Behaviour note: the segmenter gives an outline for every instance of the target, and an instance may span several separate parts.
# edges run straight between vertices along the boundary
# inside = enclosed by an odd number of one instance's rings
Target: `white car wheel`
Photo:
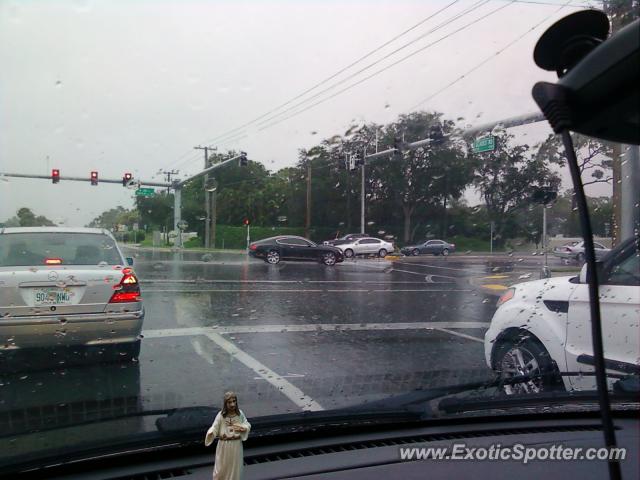
[[[277,251],[273,250],[272,250],[268,252],[267,257],[267,262],[270,264],[274,265],[279,263],[280,261],[280,255]]]

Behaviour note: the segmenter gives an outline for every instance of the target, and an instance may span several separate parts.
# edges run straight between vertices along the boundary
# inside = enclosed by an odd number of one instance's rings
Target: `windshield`
[[[585,8],[602,8],[601,1],[331,1],[1,1],[0,7],[0,335],[0,466],[66,455],[97,446],[107,448],[162,432],[155,420],[182,408],[207,407],[201,442],[229,390],[236,393],[238,407],[253,426],[249,441],[268,420],[292,418],[304,429],[308,410],[317,418],[339,409],[379,412],[402,407],[404,395],[422,392],[428,397],[469,389],[465,395],[494,399],[529,397],[554,396],[533,409],[590,407],[573,393],[595,391],[585,252],[582,237],[576,201],[562,143],[539,112],[530,92],[535,81],[557,82],[557,73],[539,69],[533,61],[533,48],[544,31],[562,17]],[[640,362],[638,247],[638,148],[574,134],[600,265],[604,350],[614,406],[624,376],[637,375]],[[622,1],[608,9],[614,33],[635,19],[638,2]],[[425,410],[424,416],[462,419],[466,410]],[[487,408],[485,415],[507,415],[512,410],[502,402],[500,413]]]

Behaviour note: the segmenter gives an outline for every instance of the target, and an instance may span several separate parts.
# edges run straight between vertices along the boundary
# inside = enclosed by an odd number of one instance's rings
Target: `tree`
[[[405,242],[412,241],[417,228],[412,229],[412,220],[417,215],[424,222],[429,210],[446,212],[447,202],[451,199],[459,199],[472,178],[472,168],[467,160],[466,147],[460,136],[454,130],[454,122],[442,119],[442,114],[434,112],[420,112],[400,116],[398,121],[384,128],[382,140],[386,148],[392,147],[398,138],[407,143],[428,138],[433,139],[430,143],[416,150],[403,152],[390,160],[382,159],[370,165],[369,183],[372,193],[372,203],[387,203],[389,210],[402,212],[403,238]],[[440,231],[446,230],[446,215],[440,224]]]
[[[612,183],[612,145],[607,142],[580,134],[573,134],[572,136],[576,152],[580,174],[581,174],[583,185],[589,185],[597,183]],[[564,149],[560,136],[551,133],[546,140],[539,146],[536,156],[541,159],[550,161],[557,164],[563,164],[565,156]]]
[[[104,212],[89,223],[88,226],[95,228],[104,228],[110,230],[116,229],[118,225],[126,225],[132,228],[134,223],[138,222],[139,215],[137,210],[128,210],[121,206],[117,207]]]
[[[496,138],[496,147],[494,151],[474,154],[476,167],[474,185],[480,192],[484,200],[489,216],[489,220],[494,222],[496,239],[498,244],[504,243],[506,231],[510,218],[517,210],[530,205],[530,191],[536,187],[557,189],[561,182],[560,176],[551,169],[552,164],[562,165],[563,161],[562,157],[555,150],[552,155],[541,150],[550,147],[547,143],[541,146],[532,154],[528,145],[517,145],[513,143],[514,137],[502,128],[496,128],[492,133]]]
[[[18,210],[16,216],[21,227],[44,226],[55,226],[56,224],[47,218],[43,216],[36,216],[29,208],[23,207]]]

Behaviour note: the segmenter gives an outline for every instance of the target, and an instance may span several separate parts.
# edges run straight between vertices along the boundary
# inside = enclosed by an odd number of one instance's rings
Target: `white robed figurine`
[[[232,392],[225,392],[222,410],[217,414],[213,423],[206,434],[205,445],[210,446],[215,438],[219,438],[215,456],[215,464],[213,474],[213,480],[238,480],[242,479],[243,461],[243,441],[247,440],[251,426],[244,414],[239,408],[236,394]]]

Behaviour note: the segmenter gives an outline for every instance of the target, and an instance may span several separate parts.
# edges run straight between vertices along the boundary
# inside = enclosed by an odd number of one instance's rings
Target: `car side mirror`
[[[132,266],[134,265],[134,259],[131,257],[126,257],[126,261],[127,265]]]
[[[590,272],[588,268],[588,264],[586,262],[582,267],[579,277],[579,281],[581,284],[585,284],[589,282],[590,276]],[[598,277],[598,282],[603,283],[605,270],[603,263],[596,261],[596,269]]]
[[[582,267],[579,276],[579,283],[584,284],[588,283],[588,265],[586,262]]]

